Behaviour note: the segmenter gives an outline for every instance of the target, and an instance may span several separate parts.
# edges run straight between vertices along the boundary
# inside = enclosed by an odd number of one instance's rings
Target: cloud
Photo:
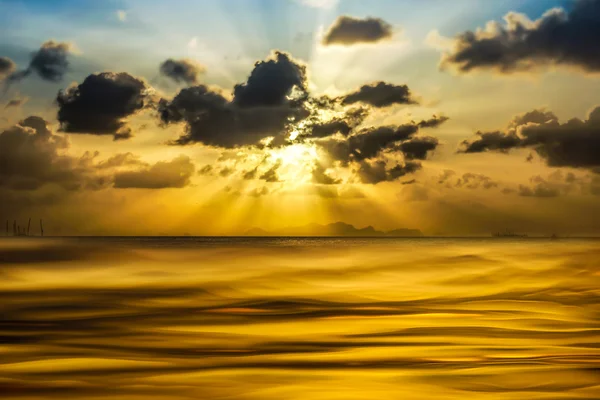
[[[208,175],[212,174],[213,170],[213,168],[211,165],[207,164],[198,171],[198,174],[201,175]]]
[[[160,64],[159,70],[161,74],[173,80],[178,83],[195,84],[198,82],[198,76],[206,72],[206,68],[202,65],[194,60],[186,59],[175,60],[173,59],[168,59]]]
[[[277,172],[281,165],[281,160],[277,160],[272,166],[258,178],[267,182],[272,183],[279,182],[279,177]]]
[[[440,174],[440,175],[438,179],[438,184],[446,184],[449,180],[451,178],[455,176],[456,174],[456,172],[452,170],[447,170],[449,169],[445,170]]]
[[[427,120],[423,120],[418,123],[419,128],[436,128],[440,125],[449,120],[449,118],[445,116],[441,116],[439,117],[434,115],[433,118]]]
[[[110,182],[102,177],[95,176],[95,171],[92,166],[94,155],[88,153],[79,158],[64,155],[64,150],[69,147],[67,139],[51,132],[46,121],[38,116],[31,116],[8,128],[0,133],[0,188],[21,191],[32,191],[47,185],[55,185],[68,190],[76,190],[86,188],[94,189],[106,186]]]
[[[113,135],[114,139],[125,139],[131,137],[131,130],[127,125],[126,118],[131,117],[148,105],[150,89],[144,81],[125,73],[104,72],[104,73],[90,75],[80,84],[60,91],[56,99],[59,108],[58,113],[58,119],[61,125],[61,130],[68,133],[77,133],[99,135]]]
[[[420,169],[423,165],[413,160],[424,160],[430,152],[436,149],[438,145],[438,140],[432,137],[416,137],[422,126],[437,127],[448,119],[435,117],[426,123],[422,121],[418,123],[414,122],[397,126],[389,126],[369,127],[353,131],[350,135],[315,139],[311,142],[325,152],[330,160],[336,162],[345,167],[351,165],[357,168],[355,174],[361,182],[369,184],[395,180]],[[316,169],[313,173],[313,180],[325,179],[322,175],[323,171]],[[397,165],[388,168],[390,156]],[[404,162],[400,163],[396,160],[396,156],[402,156]]]
[[[249,107],[263,107],[282,106],[288,102],[288,96],[292,91],[295,88],[305,93],[307,88],[306,66],[293,59],[289,54],[277,51],[275,51],[270,59],[256,63],[247,81],[234,87],[234,104],[244,108]]]
[[[424,156],[428,152],[437,148],[437,140],[433,138],[418,139],[409,144],[402,146],[417,133],[421,127],[416,123],[411,123],[398,126],[385,126],[364,128],[343,139],[332,138],[316,140],[315,143],[326,151],[332,159],[346,163],[353,161],[360,161],[377,157],[386,150],[402,152],[407,159],[416,156]]]
[[[472,141],[462,141],[463,148],[460,152],[467,153],[477,153],[487,151],[493,151],[506,152],[520,145],[520,139],[515,133],[506,133],[498,131],[492,132],[478,132],[475,134],[479,137]]]
[[[464,173],[462,177],[457,180],[455,187],[460,188],[474,189],[478,189],[481,187],[484,189],[489,189],[498,187],[498,183],[494,181],[489,177],[482,174],[468,173]]]
[[[7,77],[7,82],[17,82],[27,77],[34,71],[38,76],[44,80],[52,82],[58,82],[63,79],[69,68],[69,64],[68,55],[73,52],[73,45],[65,42],[57,42],[50,40],[42,44],[39,49],[31,54],[31,59],[28,67],[24,70],[16,71]]]
[[[0,81],[1,81],[13,74],[16,69],[16,65],[10,58],[6,57],[0,57]]]
[[[325,154],[324,165],[329,166],[337,162],[343,167],[351,166],[361,169],[360,162],[367,160],[369,165],[362,166],[363,176],[374,175],[379,165],[374,163],[388,157],[400,156],[404,160],[395,167],[385,167],[385,180],[392,180],[416,170],[417,163],[407,162],[416,159],[422,160],[439,145],[434,137],[414,138],[420,129],[437,128],[449,119],[444,116],[434,116],[430,119],[394,126],[360,127],[374,107],[383,107],[395,104],[415,104],[407,85],[395,85],[382,82],[362,86],[355,91],[342,97],[312,96],[308,89],[307,67],[287,54],[276,50],[268,59],[256,63],[245,82],[235,85],[231,95],[216,88],[201,84],[181,89],[173,99],[161,99],[158,105],[158,114],[163,126],[178,123],[185,124],[185,133],[171,143],[175,145],[187,145],[197,143],[227,149],[250,147],[257,149],[276,148],[299,143],[315,147]],[[268,182],[279,182],[278,165],[274,165],[268,170],[253,168],[240,172],[244,180],[262,179]],[[314,182],[320,184],[338,184],[338,180],[327,175],[324,167],[315,167],[312,173]],[[380,178],[364,178],[365,183],[376,181]],[[234,173],[230,165],[223,173]],[[359,106],[351,106],[355,103],[363,103]]]
[[[8,101],[4,108],[6,109],[11,108],[15,108],[20,107],[26,103],[29,99],[28,97],[21,97],[19,98],[15,98]]]
[[[304,119],[308,114],[303,105],[307,95],[306,67],[293,59],[288,54],[276,51],[265,61],[257,62],[246,82],[235,86],[232,99],[227,98],[223,93],[204,85],[200,85],[182,89],[172,100],[161,99],[158,109],[163,124],[186,122],[186,133],[176,140],[174,144],[184,145],[194,143],[230,148],[259,144],[263,139],[283,135],[289,125],[295,121]]]
[[[219,175],[222,177],[227,177],[235,173],[235,170],[233,168],[229,167],[224,167],[219,171]]]
[[[339,133],[346,137],[350,133],[352,129],[347,122],[340,118],[336,118],[329,121],[316,124],[312,127],[311,133],[311,137],[318,138],[322,138],[331,136]]]
[[[517,117],[511,121],[506,132],[478,132],[475,140],[463,142],[459,153],[476,153],[490,151],[506,152],[518,148],[529,148],[534,150],[549,166],[556,167],[595,168],[600,166],[600,107],[596,107],[589,115],[587,121],[574,118],[564,123],[560,123],[558,118],[552,113],[544,110],[535,110]]]
[[[327,169],[320,164],[316,163],[313,168],[311,173],[312,175],[312,181],[317,184],[328,185],[336,185],[342,183],[341,179],[336,179],[332,177],[327,173]]]
[[[252,180],[256,178],[258,171],[258,166],[255,168],[245,172],[243,175],[243,179],[248,180]]]
[[[176,188],[187,186],[195,168],[189,157],[181,156],[169,162],[145,163],[132,153],[120,153],[102,161],[97,162],[98,152],[85,152],[80,158],[66,154],[69,144],[67,138],[53,133],[44,119],[36,116],[31,116],[0,133],[0,171],[0,189],[21,192],[32,192],[52,185],[68,191],[105,189],[111,187],[118,188],[145,188],[149,189]]]
[[[418,127],[414,125],[409,124],[398,126],[388,126],[365,128],[344,140],[332,139],[315,142],[326,150],[333,159],[346,163],[352,160],[360,161],[376,157],[383,151],[393,144],[408,139],[418,132]]]
[[[543,183],[538,183],[531,187],[523,185],[519,185],[518,195],[524,197],[530,197],[547,198],[558,197],[560,194],[559,190],[548,185]]]
[[[189,157],[182,155],[170,161],[161,161],[137,170],[121,172],[117,173],[114,178],[114,187],[123,189],[128,188],[151,189],[178,188],[182,188],[190,184],[190,179],[195,171],[195,167]]]
[[[247,146],[261,149],[282,147],[294,143],[316,143],[332,154],[334,159],[346,163],[350,161],[371,158],[392,144],[406,139],[421,128],[436,127],[446,121],[448,117],[438,117],[400,127],[389,127],[371,128],[371,132],[357,130],[374,107],[382,107],[394,104],[415,104],[407,85],[394,85],[382,82],[364,86],[343,97],[313,96],[308,92],[307,67],[287,54],[275,50],[267,60],[257,62],[245,82],[235,85],[231,96],[217,88],[200,84],[182,89],[173,99],[161,99],[158,105],[158,114],[163,126],[178,123],[185,123],[185,133],[173,141],[173,145],[185,145],[197,143],[222,148],[238,148]],[[245,172],[245,179],[256,179],[257,170],[250,170]],[[359,102],[364,104],[355,108],[350,105]],[[347,137],[343,141],[338,137]]]
[[[410,90],[407,85],[395,85],[383,82],[378,82],[369,85],[365,85],[361,87],[356,91],[343,96],[341,99],[343,105],[348,105],[360,102],[376,107],[387,107],[396,104],[418,104],[412,97]]]
[[[348,46],[363,43],[374,43],[389,39],[393,36],[393,30],[391,25],[379,18],[375,18],[369,17],[362,19],[349,16],[339,16],[328,29],[322,41],[323,45],[341,45]]]
[[[349,109],[345,108],[341,116],[337,116],[328,120],[321,120],[319,115],[314,114],[303,121],[303,128],[295,127],[299,132],[300,139],[317,138],[324,138],[335,135],[339,133],[343,136],[347,136],[358,126],[362,123],[369,113],[369,109],[365,107],[358,107]],[[318,109],[333,110],[335,106],[335,100],[329,99],[323,102],[317,101],[319,104],[314,108]],[[314,102],[310,98],[309,103]]]
[[[137,156],[129,152],[125,153],[120,153],[113,156],[108,159],[97,164],[97,169],[108,169],[126,166],[142,166],[147,165]]]
[[[511,12],[504,17],[504,24],[493,21],[488,23],[484,29],[465,32],[455,38],[452,48],[442,56],[441,67],[453,67],[460,73],[467,73],[478,70],[492,70],[506,74],[518,71],[526,71],[541,67],[556,66],[574,67],[587,72],[600,72],[600,2],[593,0],[580,0],[573,3],[571,11],[556,8],[547,11],[540,19],[533,21],[523,14]]]
[[[404,176],[415,172],[422,168],[421,163],[410,161],[406,162],[404,165],[398,164],[388,170],[386,161],[379,160],[371,162],[364,160],[358,164],[359,168],[356,173],[362,183],[371,184],[376,184],[382,182],[394,181]]]
[[[596,191],[600,182],[600,177],[593,175],[578,176],[571,172],[565,173],[559,169],[545,177],[539,175],[531,177],[528,184],[521,184],[516,191],[519,196],[528,197],[551,198],[570,194],[591,195],[596,195],[600,194]]]
[[[437,177],[437,184],[443,185],[447,188],[454,188],[475,190],[480,188],[487,189],[497,188],[499,184],[486,175],[468,172],[458,177],[456,172],[452,170],[445,170]]]
[[[422,137],[420,138],[414,138],[405,142],[401,143],[398,147],[404,154],[405,158],[409,160],[416,160],[414,159],[422,160],[426,159],[428,153],[436,149],[439,143],[438,139],[431,137]]]

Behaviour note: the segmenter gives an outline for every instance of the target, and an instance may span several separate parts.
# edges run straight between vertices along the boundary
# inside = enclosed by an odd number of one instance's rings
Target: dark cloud
[[[335,135],[339,133],[343,136],[347,136],[358,126],[362,123],[369,113],[368,107],[357,107],[344,110],[342,115],[329,120],[322,120],[319,115],[314,113],[309,117],[303,121],[303,127],[295,127],[299,132],[300,140],[311,138],[325,138]],[[309,102],[311,106],[319,110],[335,110],[335,100],[331,99],[314,99],[310,98]]]
[[[294,88],[305,93],[307,88],[306,66],[301,64],[286,53],[275,51],[271,59],[257,62],[254,67],[246,83],[236,85],[234,89],[234,98],[233,102],[240,107],[269,107],[285,105],[288,101],[288,97]]]
[[[0,81],[4,80],[6,78],[12,74],[16,69],[16,65],[10,58],[6,57],[0,57]]]
[[[401,143],[398,147],[404,154],[405,158],[409,160],[423,160],[427,158],[428,153],[436,149],[439,143],[438,139],[431,137],[421,137],[419,138],[414,138],[405,142]]]
[[[259,179],[263,180],[267,182],[272,183],[279,182],[279,177],[277,172],[281,165],[281,160],[277,160],[270,168],[261,175]]]
[[[99,188],[109,183],[102,177],[97,177],[92,166],[94,155],[87,154],[79,158],[64,155],[64,150],[68,148],[68,142],[64,137],[53,134],[50,130],[46,121],[39,117],[31,116],[0,133],[0,188],[22,191],[29,191],[38,189],[46,185],[55,185],[68,190],[75,190],[85,188]]]
[[[328,174],[326,169],[322,164],[316,163],[312,170],[312,181],[317,184],[326,185],[336,185],[342,183],[341,179],[336,179],[332,177]]]
[[[186,133],[173,143],[182,145],[199,142],[208,145],[230,148],[251,145],[258,145],[264,138],[282,136],[286,131],[289,124],[306,118],[308,114],[303,105],[306,95],[306,68],[284,53],[275,52],[269,60],[257,62],[246,83],[235,85],[233,99],[229,100],[222,93],[202,85],[186,88],[180,91],[172,101],[160,100],[159,109],[160,116],[163,124],[186,122]]]
[[[219,171],[219,175],[222,177],[227,177],[235,173],[235,170],[233,168],[229,167],[224,167]]]
[[[440,117],[434,115],[433,118],[427,120],[423,120],[418,123],[419,128],[436,128],[440,125],[449,120],[449,117],[444,116],[440,116]]]
[[[528,124],[541,124],[558,121],[558,117],[551,112],[543,109],[538,109],[519,115],[515,116],[509,124],[509,128],[517,128],[520,126]]]
[[[362,43],[374,43],[389,39],[393,36],[393,29],[391,25],[379,18],[375,18],[369,17],[362,19],[349,16],[339,16],[333,23],[325,34],[322,43],[325,45],[342,45],[347,46]]]
[[[457,179],[455,187],[459,188],[476,189],[481,188],[485,189],[489,189],[498,187],[498,183],[494,181],[489,177],[481,174],[470,173],[466,173],[462,175],[462,177]]]
[[[461,153],[475,153],[489,151],[507,152],[512,149],[519,148],[532,148],[551,167],[595,168],[600,166],[600,107],[596,107],[589,115],[587,121],[574,118],[564,123],[560,123],[557,117],[553,113],[540,110],[534,111],[515,118],[510,124],[506,132],[499,132],[478,133],[478,138],[472,141],[463,141]]]
[[[113,135],[114,139],[124,139],[131,136],[131,129],[127,126],[126,119],[143,109],[149,101],[149,88],[143,80],[134,77],[126,73],[119,73],[105,72],[103,73],[90,75],[80,84],[60,91],[56,99],[59,107],[58,116],[62,131],[70,133],[78,133],[100,135]]]
[[[519,196],[527,197],[550,198],[559,196],[560,194],[559,190],[550,186],[546,184],[539,183],[531,187],[523,185],[519,185],[519,189],[518,192]]]
[[[69,63],[67,57],[73,47],[68,43],[55,42],[51,40],[44,43],[38,51],[33,53],[31,61],[28,69],[37,73],[42,79],[54,82],[62,80],[69,67]]]
[[[364,85],[357,90],[342,97],[340,102],[344,105],[354,104],[360,102],[376,107],[387,107],[396,104],[418,104],[413,98],[410,90],[407,85],[395,85],[384,82],[378,82],[368,85]]]
[[[478,139],[471,141],[462,141],[463,148],[460,152],[469,153],[477,153],[487,151],[495,151],[506,152],[520,145],[520,138],[514,133],[505,134],[504,132],[497,131],[493,132],[477,132]]]
[[[323,139],[314,142],[320,146],[335,160],[345,163],[352,161],[360,161],[377,157],[383,152],[387,150],[394,151],[407,152],[403,155],[408,159],[413,158],[419,158],[424,159],[427,152],[435,149],[437,145],[437,140],[433,138],[422,138],[416,139],[412,142],[403,146],[410,139],[419,132],[419,124],[412,123],[396,126],[386,126],[365,128],[342,140],[333,138]]]
[[[258,171],[258,167],[257,167],[253,169],[245,172],[243,176],[243,179],[248,180],[252,180],[256,178]]]
[[[347,122],[342,119],[333,119],[333,120],[317,124],[312,127],[311,136],[317,138],[322,138],[331,136],[339,133],[346,137],[350,133],[352,129]]]
[[[391,145],[401,141],[406,140],[418,132],[418,127],[411,124],[397,126],[387,126],[363,129],[356,134],[343,141],[337,141],[330,140],[329,143],[334,143],[337,145],[329,151],[334,158],[347,163],[352,159],[358,161],[373,158],[377,156]],[[322,145],[328,142],[321,142]]]
[[[381,82],[363,86],[354,92],[342,97],[310,96],[307,88],[306,67],[286,54],[276,51],[269,59],[256,63],[246,82],[235,86],[232,96],[205,85],[198,85],[182,89],[172,100],[163,99],[159,102],[158,111],[162,124],[185,123],[187,131],[172,143],[179,145],[198,143],[223,148],[236,148],[246,146],[254,146],[259,149],[280,147],[295,143],[306,143],[315,145],[329,155],[327,162],[338,162],[343,166],[368,160],[371,164],[385,154],[397,154],[404,158],[405,165],[385,169],[386,180],[392,180],[417,169],[421,164],[406,162],[417,159],[423,159],[439,145],[435,138],[412,138],[422,128],[436,128],[449,119],[443,116],[397,126],[358,128],[374,107],[383,107],[395,104],[415,104],[407,85],[399,86]],[[278,163],[267,170],[258,167],[241,172],[245,180],[259,179],[271,182],[279,182]],[[313,181],[322,184],[333,184],[339,182],[317,167],[313,172]],[[369,164],[362,167],[365,176],[378,166]],[[234,171],[229,167],[220,172],[225,177]],[[364,103],[357,107],[347,107],[355,103]],[[323,115],[333,115],[329,120],[324,119]],[[365,181],[377,181],[365,177]]]
[[[173,80],[178,83],[195,84],[198,82],[198,77],[206,71],[205,67],[199,63],[193,60],[187,59],[173,60],[175,59],[168,59],[160,64],[159,70],[161,74]]]
[[[600,3],[596,0],[580,0],[573,3],[571,10],[555,9],[549,10],[538,20],[532,21],[525,15],[513,12],[504,16],[505,24],[490,22],[485,29],[464,32],[456,38],[452,50],[443,56],[442,66],[452,66],[462,73],[467,73],[475,70],[490,69],[505,73],[527,70],[542,66],[560,65],[578,68],[587,72],[600,72]]]
[[[198,174],[201,175],[208,175],[212,174],[213,170],[213,168],[211,165],[207,164],[198,171]]]
[[[25,104],[29,99],[27,97],[23,97],[21,98],[15,98],[8,101],[4,108],[6,109],[14,107],[16,108],[21,106]]]
[[[50,40],[42,44],[39,49],[31,54],[31,59],[27,68],[23,70],[13,72],[7,79],[10,82],[17,82],[27,77],[34,72],[42,79],[52,82],[60,82],[68,71],[69,67],[68,55],[72,52],[72,44]]]
[[[194,173],[195,167],[189,157],[182,155],[170,161],[162,161],[137,170],[121,172],[117,173],[114,178],[114,188],[120,188],[160,189],[167,188],[182,188],[190,184],[190,179]]]
[[[169,187],[182,187],[189,184],[189,180],[194,171],[194,166],[188,157],[181,156],[169,162],[159,162],[155,164],[147,164],[131,153],[120,153],[98,163],[99,152],[86,152],[80,158],[65,154],[70,145],[65,137],[52,133],[46,121],[39,117],[33,116],[26,119],[0,133],[0,189],[18,192],[24,191],[28,193],[50,186],[70,191],[83,190],[98,190],[111,187],[118,188],[140,188],[157,189]],[[0,196],[5,196],[4,191]]]
[[[388,170],[386,161],[379,160],[372,162],[364,160],[359,163],[359,168],[356,173],[362,183],[371,184],[376,184],[382,182],[394,181],[404,176],[415,172],[422,168],[421,163],[410,161],[406,162],[404,165],[398,164]]]

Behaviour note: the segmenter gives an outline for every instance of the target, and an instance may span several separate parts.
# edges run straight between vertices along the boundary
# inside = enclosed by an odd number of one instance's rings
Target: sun
[[[271,155],[273,159],[281,161],[282,165],[299,166],[312,165],[318,158],[317,150],[314,146],[305,144],[293,144],[280,149],[272,150]]]
[[[313,145],[305,144],[293,144],[282,148],[269,150],[269,155],[273,163],[279,164],[279,176],[282,182],[286,182],[286,186],[293,186],[305,183],[310,182],[312,177],[312,171],[319,157],[317,150]]]

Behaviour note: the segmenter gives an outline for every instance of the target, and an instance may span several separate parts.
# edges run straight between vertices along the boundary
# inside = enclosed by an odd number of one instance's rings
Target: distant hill
[[[302,226],[290,227],[275,231],[268,231],[258,228],[251,229],[245,233],[245,236],[343,236],[366,237],[418,237],[423,236],[422,232],[417,229],[398,229],[387,232],[379,231],[371,226],[363,228],[357,228],[352,225],[342,222],[338,222],[326,225],[314,224],[310,224]]]

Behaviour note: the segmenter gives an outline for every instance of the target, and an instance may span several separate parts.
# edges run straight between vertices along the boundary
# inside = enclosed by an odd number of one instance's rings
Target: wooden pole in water
[[[6,236],[9,236],[9,222],[10,221],[6,220]]]
[[[13,236],[17,236],[17,230],[16,219],[13,223]]]
[[[28,222],[27,233],[26,233],[28,237],[30,232],[31,217],[30,217]]]
[[[40,219],[40,228],[41,236],[44,236],[44,232],[42,223],[42,219]]]

